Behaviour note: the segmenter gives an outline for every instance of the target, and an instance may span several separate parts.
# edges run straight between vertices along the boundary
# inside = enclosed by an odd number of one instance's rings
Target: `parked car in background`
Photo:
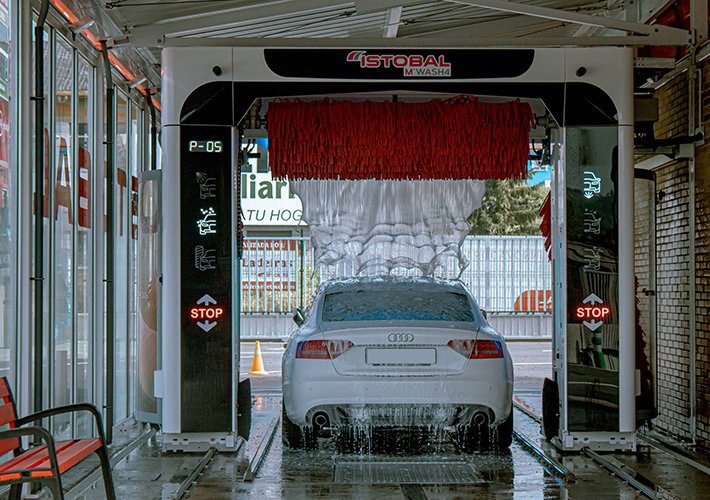
[[[507,449],[511,445],[513,420],[512,404],[513,382],[512,361],[502,336],[490,327],[471,294],[460,281],[419,278],[380,277],[332,280],[321,286],[307,315],[298,309],[293,318],[300,326],[288,341],[282,360],[283,407],[282,430],[283,441],[290,448],[311,448],[317,445],[317,437],[324,431],[352,437],[355,429],[454,429],[459,446],[468,451],[492,444],[499,449]]]

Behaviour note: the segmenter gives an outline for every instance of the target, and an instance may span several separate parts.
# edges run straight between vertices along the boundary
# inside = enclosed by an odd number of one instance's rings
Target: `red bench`
[[[61,480],[61,474],[95,452],[99,457],[102,469],[106,495],[109,500],[116,500],[101,416],[98,410],[92,404],[75,404],[44,410],[22,418],[17,418],[15,403],[6,377],[1,377],[0,382],[0,426],[8,426],[9,430],[0,431],[0,456],[12,452],[14,457],[0,465],[0,485],[11,485],[9,500],[20,500],[22,484],[27,482],[46,484],[50,489],[55,500],[64,498]],[[84,439],[56,442],[45,428],[38,426],[23,426],[52,416],[79,411],[88,411],[93,414],[99,434],[98,438]],[[32,436],[43,441],[44,445],[23,450],[20,438],[24,436]]]

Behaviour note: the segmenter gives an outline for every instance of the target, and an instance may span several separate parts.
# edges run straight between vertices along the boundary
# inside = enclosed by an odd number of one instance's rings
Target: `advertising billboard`
[[[268,164],[267,140],[246,141],[242,144],[249,152],[249,159],[242,169],[241,176],[241,193],[242,221],[245,226],[306,226],[302,219],[302,205],[300,199],[291,192],[288,179],[273,179]]]

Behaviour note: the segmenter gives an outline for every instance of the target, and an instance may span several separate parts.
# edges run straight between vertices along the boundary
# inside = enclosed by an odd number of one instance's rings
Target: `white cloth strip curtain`
[[[414,271],[414,275],[433,276],[438,267],[445,267],[453,257],[462,272],[468,264],[460,246],[471,229],[467,219],[472,212],[480,207],[485,190],[484,182],[475,180],[300,180],[291,182],[291,189],[301,199],[303,206],[303,219],[310,227],[317,265],[333,266],[343,270],[343,275],[381,275]]]

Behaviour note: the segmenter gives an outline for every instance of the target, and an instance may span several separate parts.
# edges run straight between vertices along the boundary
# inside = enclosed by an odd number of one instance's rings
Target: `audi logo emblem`
[[[396,343],[413,342],[414,338],[413,334],[409,333],[392,333],[387,336],[390,343]]]

